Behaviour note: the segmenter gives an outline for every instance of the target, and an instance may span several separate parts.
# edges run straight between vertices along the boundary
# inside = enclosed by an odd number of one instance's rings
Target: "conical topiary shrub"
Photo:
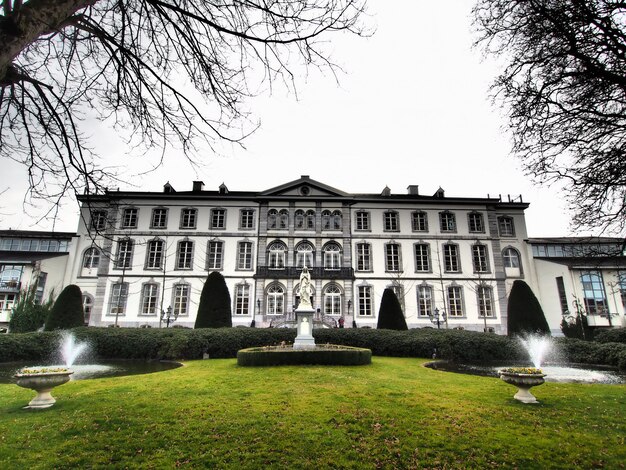
[[[388,288],[384,290],[379,311],[377,327],[379,329],[406,330],[408,329],[402,310],[400,303],[396,295],[392,289]]]
[[[550,335],[550,329],[541,306],[538,300],[528,285],[524,281],[516,280],[513,285],[509,295],[508,304],[508,311],[507,328],[509,336],[518,335],[524,335],[536,333]]]
[[[195,328],[209,328],[232,327],[231,304],[231,298],[224,277],[218,272],[211,272],[204,285],[201,295],[195,324]]]
[[[80,288],[75,285],[69,285],[62,290],[52,308],[46,320],[45,329],[47,331],[59,329],[68,329],[78,327],[84,325],[84,312],[82,302],[82,293]]]

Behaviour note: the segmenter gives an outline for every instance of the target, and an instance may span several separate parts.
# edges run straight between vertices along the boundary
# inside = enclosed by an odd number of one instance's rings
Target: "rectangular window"
[[[587,314],[594,315],[607,315],[609,310],[602,276],[601,271],[584,271],[581,275],[581,281],[583,288],[584,302]]]
[[[225,229],[225,225],[226,209],[211,209],[211,218],[210,229]]]
[[[193,241],[182,241],[178,243],[177,260],[176,269],[192,269],[193,263]]]
[[[236,286],[235,297],[235,315],[249,315],[249,302],[250,286],[247,284],[240,284]]]
[[[444,250],[444,272],[460,272],[459,256],[458,249],[458,245],[451,244],[447,244],[443,246]]]
[[[157,313],[158,289],[158,285],[151,283],[149,284],[144,284],[142,291],[141,315],[156,315]]]
[[[122,228],[137,228],[138,214],[138,208],[126,208],[123,213],[122,224]]]
[[[474,272],[481,273],[485,273],[489,271],[488,256],[487,247],[484,245],[472,245],[472,253]]]
[[[399,231],[399,214],[396,212],[390,211],[384,213],[384,231]]]
[[[152,212],[151,224],[151,228],[159,229],[163,229],[167,228],[167,209],[163,208],[155,208]]]
[[[356,245],[357,251],[357,271],[372,271],[371,264],[371,248],[369,244],[365,243],[361,243]]]
[[[469,232],[474,233],[484,233],[485,229],[484,225],[483,216],[481,213],[469,213],[468,218]]]
[[[17,294],[6,293],[4,294],[0,294],[0,312],[11,315],[15,302],[17,298]]]
[[[178,284],[174,286],[173,313],[183,316],[188,315],[189,309],[189,300],[190,286],[186,284]]]
[[[131,269],[132,263],[133,241],[129,239],[123,239],[118,241],[116,261],[115,267],[119,269]]]
[[[428,220],[426,212],[418,211],[420,212],[412,212],[412,231],[417,232],[428,232]]]
[[[371,229],[370,224],[370,213],[365,211],[356,211],[356,230],[361,231],[368,231]]]
[[[372,303],[372,290],[371,286],[358,286],[358,312],[359,316],[367,316],[371,317],[373,312]]]
[[[223,266],[223,242],[219,241],[210,241],[209,243],[207,261],[207,269],[212,270],[221,270]]]
[[[181,211],[181,215],[180,228],[187,229],[192,229],[196,228],[197,218],[197,209],[193,208],[186,208]]]
[[[430,272],[430,266],[429,245],[420,243],[421,244],[415,244],[415,272]]]
[[[386,271],[391,272],[397,272],[401,271],[400,246],[401,245],[395,244],[387,244],[385,248],[386,250]]]
[[[106,229],[107,216],[107,212],[98,210],[91,213],[91,228],[100,231]],[[48,251],[47,250],[40,250],[42,251]]]
[[[239,242],[238,247],[237,269],[242,270],[252,270],[252,254],[253,246],[252,242]]]
[[[254,217],[255,211],[250,209],[242,209],[240,212],[240,228],[246,230],[250,229],[254,229]]]
[[[148,249],[146,265],[146,269],[161,269],[162,266],[164,242],[160,240],[153,240],[148,243]]]
[[[557,290],[559,298],[560,306],[562,315],[568,315],[569,313],[567,298],[564,283],[563,277],[556,277]]]
[[[500,217],[498,220],[498,224],[500,236],[506,237],[510,237],[515,236],[514,223],[512,217]]]
[[[462,317],[463,315],[462,288],[459,286],[451,286],[447,288],[448,298],[448,309],[450,317]]]
[[[440,219],[440,228],[441,232],[456,232],[456,225],[455,214],[451,212],[445,212],[439,213]]]
[[[493,292],[491,287],[485,286],[479,286],[477,290],[477,296],[479,313],[479,317],[483,318],[484,317],[491,318],[494,316],[493,307]]]
[[[428,317],[432,316],[432,303],[433,299],[432,292],[432,287],[426,285],[422,285],[417,288],[418,296],[418,315],[422,317]]]
[[[111,291],[109,313],[112,315],[124,315],[125,311],[128,294],[128,283],[117,283],[112,285]]]

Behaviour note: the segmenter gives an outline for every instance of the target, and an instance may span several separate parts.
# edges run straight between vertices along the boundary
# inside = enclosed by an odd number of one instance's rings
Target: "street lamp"
[[[446,315],[445,311],[443,311],[440,317],[439,309],[435,307],[434,313],[431,314],[430,317],[431,322],[437,325],[437,328],[440,329],[440,325],[442,320],[444,323],[446,320]],[[441,321],[440,320],[441,317]]]
[[[177,320],[178,314],[178,312],[176,312],[172,313],[172,308],[170,305],[165,312],[162,309],[161,316],[161,321],[165,321],[166,323],[166,328],[168,328],[170,324]]]

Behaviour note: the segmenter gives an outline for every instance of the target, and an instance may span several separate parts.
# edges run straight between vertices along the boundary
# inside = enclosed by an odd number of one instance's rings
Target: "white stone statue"
[[[304,266],[301,273],[300,278],[299,291],[300,301],[298,309],[311,309],[312,307],[311,303],[312,289],[310,274],[307,267]]]

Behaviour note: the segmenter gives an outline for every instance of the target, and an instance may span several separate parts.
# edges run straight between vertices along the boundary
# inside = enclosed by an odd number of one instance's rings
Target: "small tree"
[[[541,305],[529,286],[524,281],[516,280],[513,284],[508,301],[508,314],[507,327],[509,336],[531,334],[531,333],[550,334],[550,330],[543,311]]]
[[[52,308],[46,320],[45,329],[47,331],[59,329],[68,329],[84,325],[84,312],[82,302],[82,293],[80,288],[75,285],[68,285],[62,290]]]
[[[380,306],[378,320],[377,328],[381,329],[404,330],[408,329],[399,300],[394,292],[392,288],[386,288],[383,293]]]
[[[23,333],[36,331],[43,327],[51,309],[53,304],[53,293],[51,293],[49,298],[45,303],[41,304],[36,303],[37,283],[32,283],[28,289],[20,291],[18,299],[14,305],[9,324],[9,331],[12,333]]]
[[[231,304],[230,294],[224,278],[219,272],[211,272],[204,285],[201,295],[195,324],[195,328],[209,328],[232,327]]]

